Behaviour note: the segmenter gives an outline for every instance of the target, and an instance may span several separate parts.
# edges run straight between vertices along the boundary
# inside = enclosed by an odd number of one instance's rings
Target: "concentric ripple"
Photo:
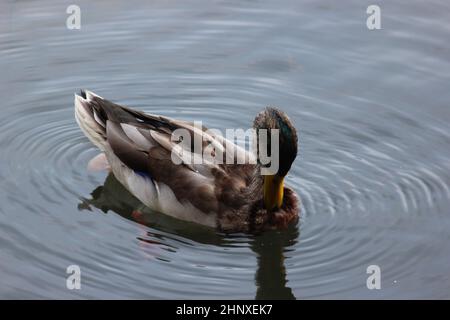
[[[425,15],[419,2],[408,3],[412,16],[431,22],[421,27],[397,21],[393,15],[403,9],[393,5],[385,18],[387,28],[369,35],[360,27],[361,13],[356,1],[342,6],[332,3],[325,5],[287,0],[281,5],[265,1],[259,3],[223,2],[196,7],[185,2],[175,5],[156,1],[138,8],[79,2],[89,13],[80,33],[68,33],[58,20],[60,8],[44,1],[32,11],[20,3],[0,14],[10,25],[0,49],[10,57],[1,78],[8,84],[1,88],[3,100],[0,122],[0,261],[0,297],[11,298],[350,298],[449,298],[450,279],[448,275],[450,186],[448,88],[450,69],[446,36],[432,21],[447,21],[444,14]],[[249,128],[257,112],[266,105],[280,106],[292,119],[299,131],[299,154],[286,181],[299,194],[302,208],[300,222],[286,230],[255,235],[236,234],[226,235],[196,225],[184,223],[146,209],[109,174],[88,172],[85,166],[98,152],[80,131],[73,117],[73,92],[85,87],[117,102],[149,112],[182,119],[203,121],[204,125],[214,129]],[[65,288],[66,267],[73,264],[80,265],[83,275],[81,291],[70,291]],[[367,266],[379,265],[382,273],[382,290],[367,290]],[[39,16],[42,28],[32,28]]]

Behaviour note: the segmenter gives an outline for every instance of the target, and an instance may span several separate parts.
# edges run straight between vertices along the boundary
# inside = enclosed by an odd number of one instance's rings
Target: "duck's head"
[[[262,164],[260,157],[261,154],[259,149],[260,145],[259,141],[260,133],[260,129],[267,129],[267,149],[268,156],[272,159],[278,156],[278,167],[276,171],[263,176],[264,183],[263,192],[264,207],[269,211],[275,210],[283,205],[284,189],[284,179],[297,155],[298,145],[298,139],[296,130],[289,118],[284,112],[275,108],[269,107],[262,111],[256,116],[253,126],[257,133],[258,159],[259,164],[263,166],[267,166],[272,164]],[[278,143],[279,154],[270,155],[272,148],[272,144]],[[271,141],[272,134],[271,133],[273,129],[277,129],[278,133],[278,141]]]

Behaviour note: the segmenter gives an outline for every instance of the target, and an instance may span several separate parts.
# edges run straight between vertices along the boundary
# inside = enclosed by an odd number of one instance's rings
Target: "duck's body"
[[[121,184],[147,206],[154,210],[185,220],[216,228],[226,232],[249,232],[284,227],[298,218],[298,200],[295,192],[281,184],[281,194],[282,200],[277,207],[267,210],[263,198],[265,193],[264,178],[260,174],[258,164],[251,164],[254,155],[241,148],[236,146],[235,159],[246,159],[246,164],[237,161],[233,164],[219,164],[209,161],[199,164],[185,162],[184,156],[177,159],[179,164],[173,161],[173,149],[177,144],[172,139],[172,133],[178,129],[185,129],[192,137],[191,141],[200,136],[203,146],[213,143],[216,148],[223,148],[225,153],[231,143],[223,138],[206,133],[206,128],[199,129],[192,123],[144,113],[120,106],[87,91],[75,96],[75,113],[78,124],[85,134],[105,155],[111,170]],[[195,153],[193,146],[188,152]]]

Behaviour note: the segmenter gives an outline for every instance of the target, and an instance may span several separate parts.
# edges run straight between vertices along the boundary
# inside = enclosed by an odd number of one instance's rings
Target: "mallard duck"
[[[143,113],[111,102],[87,90],[83,90],[80,94],[75,94],[75,117],[79,126],[92,143],[101,150],[109,165],[111,171],[120,183],[132,194],[144,204],[154,210],[184,220],[215,228],[223,232],[258,232],[269,229],[280,229],[297,220],[299,211],[298,198],[295,192],[284,184],[284,179],[297,155],[297,133],[288,116],[278,109],[269,107],[260,112],[256,117],[253,124],[253,129],[279,129],[279,165],[276,173],[262,176],[259,157],[218,135],[212,135],[204,126],[200,129],[191,122],[172,119],[164,116]],[[200,138],[203,145],[213,143],[224,150],[231,146],[235,147],[235,158],[251,159],[257,157],[257,161],[238,162],[234,164],[223,164],[207,161],[199,164],[186,162],[184,155],[179,163],[172,161],[173,150],[178,144],[173,139],[172,135],[176,129],[186,129],[193,139]],[[193,146],[187,151],[192,155],[197,152]]]

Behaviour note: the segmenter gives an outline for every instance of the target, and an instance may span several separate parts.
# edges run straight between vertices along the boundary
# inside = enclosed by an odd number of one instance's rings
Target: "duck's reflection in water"
[[[175,234],[199,243],[216,245],[220,246],[230,244],[230,236],[218,233],[209,228],[181,221],[160,213],[152,212],[122,186],[113,175],[109,173],[103,185],[98,187],[91,192],[92,198],[88,199],[83,198],[78,206],[79,210],[90,210],[92,205],[106,213],[110,210],[125,218],[136,222],[142,225],[171,234]],[[295,244],[298,238],[298,229],[295,225],[286,230],[280,231],[270,231],[257,235],[249,236],[250,247],[257,257],[258,266],[255,276],[255,280],[257,289],[255,299],[295,299],[291,289],[287,287],[286,272],[284,264],[284,251]],[[162,239],[161,235],[151,232],[146,228],[146,237],[138,236],[139,241],[168,247],[166,243],[151,239]],[[173,250],[178,249],[171,246]]]
[[[290,226],[287,230],[279,231],[269,231],[254,237],[251,247],[253,251],[257,254],[258,264],[258,268],[255,275],[255,279],[257,290],[255,299],[282,299],[287,300],[296,299],[290,287],[287,286],[285,262],[285,250],[289,247],[293,246],[297,241],[299,235],[297,226]]]

